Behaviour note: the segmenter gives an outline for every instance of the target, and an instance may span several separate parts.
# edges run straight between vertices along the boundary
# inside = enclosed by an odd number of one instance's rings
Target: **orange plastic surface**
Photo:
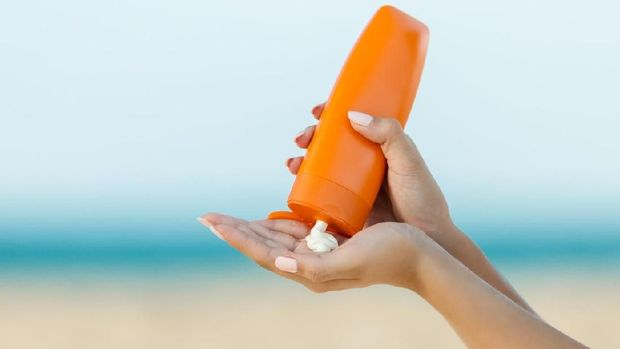
[[[293,219],[312,224],[318,219],[326,221],[329,226],[328,230],[351,236],[362,229],[375,200],[385,173],[386,162],[379,146],[365,139],[352,128],[347,116],[347,111],[357,111],[380,117],[394,117],[405,127],[414,101],[423,68],[428,42],[428,29],[424,24],[391,6],[384,6],[379,9],[369,23],[353,48],[333,88],[288,198],[288,206],[293,212],[289,214],[281,211],[270,214],[269,219]]]

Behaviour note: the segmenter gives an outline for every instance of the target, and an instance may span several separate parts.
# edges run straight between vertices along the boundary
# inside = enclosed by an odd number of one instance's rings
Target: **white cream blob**
[[[317,220],[309,235],[305,239],[308,247],[315,252],[329,252],[339,246],[336,239],[330,234],[325,231],[328,225],[325,221]]]

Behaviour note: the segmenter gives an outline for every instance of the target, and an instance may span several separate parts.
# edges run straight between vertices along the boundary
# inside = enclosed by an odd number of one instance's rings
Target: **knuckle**
[[[382,130],[384,141],[382,145],[385,151],[387,151],[397,145],[402,144],[406,137],[401,125],[396,119],[390,118],[384,118],[382,122],[384,123]]]
[[[402,126],[401,125],[398,120],[397,120],[393,118],[384,118],[385,128],[385,130],[388,136],[394,136],[399,134],[403,132]]]

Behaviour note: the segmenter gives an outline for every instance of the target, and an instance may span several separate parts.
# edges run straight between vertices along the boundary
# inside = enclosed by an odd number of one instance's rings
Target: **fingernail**
[[[316,114],[321,106],[320,104],[318,105],[317,105],[314,107],[313,108],[311,112],[313,115]]]
[[[348,113],[348,117],[350,121],[358,125],[363,126],[369,126],[373,119],[374,119],[373,116],[360,112],[354,111],[349,111]]]
[[[300,132],[295,136],[294,141],[296,143],[297,143],[299,138],[303,136],[305,132],[305,130],[304,130]]]
[[[200,216],[201,217],[197,217],[196,220],[203,225],[207,226],[211,226],[211,225],[204,217]]]
[[[220,233],[216,230],[214,226],[210,225],[208,226],[212,233],[217,237],[222,240],[224,240],[224,239],[221,234],[222,233]]]
[[[275,266],[280,270],[292,273],[296,273],[297,271],[297,262],[295,259],[286,257],[278,256],[275,261]]]
[[[215,236],[222,240],[224,240],[221,234],[216,230],[214,226],[207,221],[202,217],[198,217],[197,220],[202,224],[208,227]]]

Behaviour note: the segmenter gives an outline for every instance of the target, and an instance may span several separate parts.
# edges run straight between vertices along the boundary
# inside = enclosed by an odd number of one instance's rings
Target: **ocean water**
[[[148,201],[146,195],[136,195],[133,201],[117,199],[108,203],[91,200],[76,203],[59,201],[57,205],[40,205],[44,210],[36,216],[29,215],[26,202],[11,207],[6,203],[0,213],[0,277],[37,279],[44,276],[55,279],[83,276],[92,276],[113,278],[125,275],[142,278],[178,277],[196,275],[210,279],[220,279],[227,276],[265,275],[264,271],[250,260],[211,234],[209,230],[196,221],[195,217],[208,210],[224,212],[249,219],[258,219],[265,216],[269,210],[281,208],[288,187],[283,185],[269,193],[247,191],[249,202],[239,193],[214,196],[198,192],[192,200],[151,193],[152,201]],[[471,212],[464,210],[465,205],[457,201],[453,211],[454,220],[483,250],[493,263],[504,271],[526,272],[547,269],[566,274],[577,273],[583,275],[612,272],[620,276],[620,221],[609,211],[604,217],[588,215],[569,215],[555,206],[546,210],[534,210],[502,209]]]
[[[0,277],[36,277],[44,274],[48,277],[63,278],[79,275],[86,276],[100,276],[136,275],[153,278],[207,273],[211,278],[227,275],[248,275],[260,273],[261,269],[253,264],[250,260],[223,242],[213,237],[205,230],[194,235],[180,234],[181,238],[175,239],[156,237],[149,239],[90,239],[61,236],[56,238],[20,239],[14,235],[0,236]],[[552,269],[561,273],[592,274],[620,272],[620,239],[617,235],[575,236],[564,237],[556,234],[537,235],[531,231],[527,236],[513,234],[512,238],[484,235],[473,238],[493,262],[501,269],[512,271],[534,271],[544,269]]]

